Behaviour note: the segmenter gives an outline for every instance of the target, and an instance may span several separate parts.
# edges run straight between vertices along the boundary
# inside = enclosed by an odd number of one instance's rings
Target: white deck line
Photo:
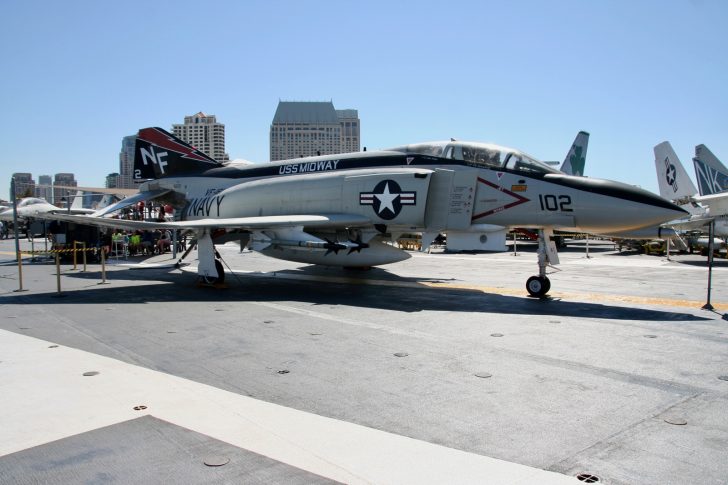
[[[572,484],[579,483],[576,478],[449,448],[257,400],[181,378],[68,347],[49,348],[52,343],[6,331],[0,331],[0,456],[30,448],[92,430],[122,422],[147,414],[304,470],[345,483],[423,483]],[[99,371],[99,375],[87,377],[81,375],[88,371]],[[137,405],[147,405],[145,412],[132,410]]]

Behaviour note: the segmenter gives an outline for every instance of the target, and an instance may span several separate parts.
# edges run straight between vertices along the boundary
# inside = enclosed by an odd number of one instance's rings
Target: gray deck
[[[572,476],[588,472],[611,484],[728,483],[728,382],[718,377],[728,375],[728,322],[720,317],[728,308],[728,263],[717,259],[712,300],[718,311],[701,311],[707,279],[703,258],[695,256],[660,257],[618,253],[605,246],[593,246],[588,260],[580,246],[561,252],[562,271],[551,275],[553,298],[542,301],[525,296],[525,279],[537,271],[533,247],[519,246],[520,254],[418,254],[408,261],[365,272],[349,272],[274,260],[227,245],[219,250],[236,275],[227,274],[227,289],[197,287],[194,273],[164,268],[138,270],[118,265],[108,267],[108,285],[101,285],[98,265],[84,273],[62,266],[63,296],[57,296],[54,265],[24,264],[24,292],[19,293],[10,240],[0,243],[0,329],[71,347],[282,406],[455,449]],[[0,457],[0,482],[22,469],[27,484],[47,480],[47,463],[66,462],[70,447],[83,445],[90,458],[68,481],[111,470],[120,482],[136,482],[139,470],[171,469],[194,482],[238,480],[242,473],[271,482],[325,480],[302,470],[224,444],[226,453],[247,457],[221,477],[213,477],[195,460],[182,459],[177,448],[149,443],[157,453],[139,453],[117,447],[129,426],[151,426],[144,433],[153,435],[165,423],[146,418],[98,431],[97,441],[81,436]],[[179,446],[219,449],[223,444],[174,428],[191,443]],[[169,263],[168,255],[153,259]]]

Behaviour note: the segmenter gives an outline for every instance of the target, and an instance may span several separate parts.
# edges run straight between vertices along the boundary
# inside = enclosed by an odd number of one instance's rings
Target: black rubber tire
[[[528,292],[531,296],[540,298],[546,295],[550,289],[550,281],[547,277],[533,276],[527,280],[526,288]]]
[[[225,278],[225,274],[223,266],[220,260],[216,258],[215,262],[215,266],[217,274],[217,277],[213,277],[201,276],[202,281],[207,284],[211,285],[216,284],[220,284],[224,283]]]

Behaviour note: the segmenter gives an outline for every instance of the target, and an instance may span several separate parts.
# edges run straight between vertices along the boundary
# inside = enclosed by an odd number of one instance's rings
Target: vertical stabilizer
[[[695,146],[695,156],[693,159],[700,195],[708,195],[722,192],[728,190],[728,170],[720,161],[704,144]]]
[[[83,208],[83,204],[84,198],[86,194],[82,191],[77,191],[74,197],[73,196],[73,201],[71,207],[71,209],[78,210],[76,209],[81,209]]]
[[[654,147],[655,161],[656,172],[661,196],[676,203],[681,206],[698,193],[695,186],[674,151],[669,142],[666,141],[659,144]]]
[[[561,171],[570,175],[583,176],[589,137],[589,133],[581,130],[577,135],[565,159],[560,168]]]
[[[137,181],[182,175],[191,175],[200,174],[210,169],[223,166],[222,164],[209,157],[205,153],[190,145],[160,127],[140,129],[138,133],[135,146],[134,168],[133,179]]]

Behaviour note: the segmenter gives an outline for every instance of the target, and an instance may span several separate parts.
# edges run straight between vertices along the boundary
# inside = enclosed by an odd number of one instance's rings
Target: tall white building
[[[270,160],[273,161],[320,155],[324,155],[360,151],[360,123],[357,110],[352,109],[340,110],[335,109],[332,102],[300,102],[280,101],[277,108],[270,130]]]
[[[119,170],[116,188],[136,188],[133,179],[134,157],[136,135],[131,135],[123,138],[121,150],[119,156]]]
[[[335,110],[341,126],[341,153],[356,152],[360,151],[360,121],[358,117],[358,111],[353,109]]]
[[[210,157],[219,162],[224,162],[229,161],[229,156],[225,151],[225,125],[217,122],[215,115],[208,115],[202,112],[199,112],[194,115],[184,117],[184,124],[174,124],[172,128],[173,134],[187,143],[202,151]]]

